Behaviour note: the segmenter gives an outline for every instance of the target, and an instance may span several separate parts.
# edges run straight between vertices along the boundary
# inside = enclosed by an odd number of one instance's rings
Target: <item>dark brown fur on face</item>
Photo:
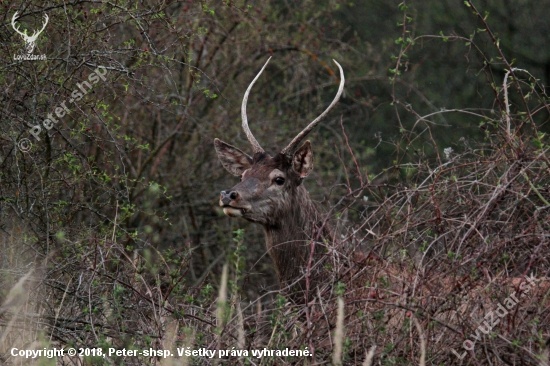
[[[306,141],[296,152],[291,160],[282,153],[272,157],[264,153],[256,153],[252,160],[243,152],[217,139],[214,144],[219,157],[226,169],[233,174],[241,176],[241,182],[227,191],[221,191],[220,204],[228,216],[239,217],[263,225],[267,249],[273,261],[282,288],[290,285],[295,301],[303,297],[298,294],[306,289],[305,274],[310,258],[312,236],[318,240],[314,248],[313,264],[317,261],[325,250],[320,244],[331,236],[329,227],[322,222],[322,216],[302,183],[313,167],[313,158],[310,141]],[[310,288],[313,289],[319,276],[319,269],[310,274]]]

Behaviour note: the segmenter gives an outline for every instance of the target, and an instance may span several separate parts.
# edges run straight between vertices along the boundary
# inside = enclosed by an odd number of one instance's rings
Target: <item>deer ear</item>
[[[294,154],[292,163],[294,171],[301,177],[299,178],[304,178],[309,175],[313,168],[313,155],[310,141],[308,139]]]
[[[240,176],[245,170],[249,169],[252,165],[252,158],[248,155],[239,149],[220,140],[215,137],[214,143],[217,154],[224,168],[233,175]]]

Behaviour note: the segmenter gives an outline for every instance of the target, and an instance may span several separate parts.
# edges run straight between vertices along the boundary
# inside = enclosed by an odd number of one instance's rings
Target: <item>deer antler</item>
[[[327,109],[313,121],[292,140],[289,145],[282,150],[280,154],[288,155],[292,154],[298,145],[307,135],[328,113],[334,106],[338,101],[343,91],[345,80],[343,70],[340,64],[335,60],[332,61],[338,66],[340,73],[340,83],[338,91],[334,99]]]
[[[247,89],[243,98],[241,112],[242,110],[242,126],[247,138],[252,146],[254,153],[264,153],[264,151],[261,147],[258,142],[253,135],[249,128],[248,123],[246,112],[247,100],[252,87],[256,81],[262,73],[269,62],[271,58],[270,56],[269,58],[257,75],[250,84]]]
[[[12,19],[11,23],[14,30],[19,34],[25,38],[29,37],[24,33],[20,32],[18,28],[15,23],[15,21],[18,17],[18,12],[16,11],[13,16]]]
[[[34,31],[32,36],[28,36],[27,34],[20,31],[19,30],[15,23],[16,19],[18,19],[18,12],[16,11],[13,16],[12,19],[11,23],[14,30],[19,34],[26,40],[30,42],[33,42],[42,32],[45,28],[48,23],[49,19],[48,15],[44,13],[45,22],[41,30],[39,31]]]
[[[29,38],[34,41],[43,31],[48,23],[49,19],[48,15],[46,14],[44,14],[45,22],[41,30],[39,31],[35,31],[31,37]]]

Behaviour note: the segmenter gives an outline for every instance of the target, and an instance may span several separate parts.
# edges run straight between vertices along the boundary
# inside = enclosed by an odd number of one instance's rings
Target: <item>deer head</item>
[[[283,149],[276,156],[271,156],[264,151],[250,131],[246,113],[246,107],[250,90],[265,68],[270,59],[266,63],[248,87],[245,93],[242,104],[242,125],[254,153],[250,155],[239,149],[216,138],[214,143],[217,154],[224,168],[232,174],[241,177],[241,182],[227,190],[221,191],[219,203],[226,215],[233,217],[240,217],[263,226],[266,237],[267,248],[274,262],[280,281],[284,283],[297,280],[310,253],[308,242],[313,232],[322,227],[325,235],[329,235],[328,228],[320,223],[320,216],[302,183],[313,169],[313,155],[310,141],[306,141],[299,147],[300,143],[307,135],[328,113],[338,101],[342,93],[345,81],[342,67],[334,60],[340,71],[340,84],[336,96],[327,109],[303,130]]]
[[[25,47],[27,54],[31,54],[36,46],[36,39],[42,32],[45,28],[48,22],[49,18],[47,14],[44,14],[45,21],[42,28],[38,31],[34,31],[32,36],[28,36],[26,33],[26,29],[24,32],[19,31],[19,29],[16,25],[15,22],[18,17],[18,12],[15,12],[12,18],[11,23],[13,28],[18,34],[22,36],[26,44]]]

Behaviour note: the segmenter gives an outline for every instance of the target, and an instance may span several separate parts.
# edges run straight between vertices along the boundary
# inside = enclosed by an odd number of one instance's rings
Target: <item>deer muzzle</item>
[[[226,206],[230,205],[230,203],[235,201],[239,196],[238,192],[234,191],[228,191],[230,192],[222,191],[220,193],[220,205],[222,206]]]
[[[223,208],[224,213],[228,216],[235,217],[243,216],[246,213],[247,209],[246,207],[239,207],[237,201],[240,197],[238,191],[220,191],[220,199],[219,203]]]

